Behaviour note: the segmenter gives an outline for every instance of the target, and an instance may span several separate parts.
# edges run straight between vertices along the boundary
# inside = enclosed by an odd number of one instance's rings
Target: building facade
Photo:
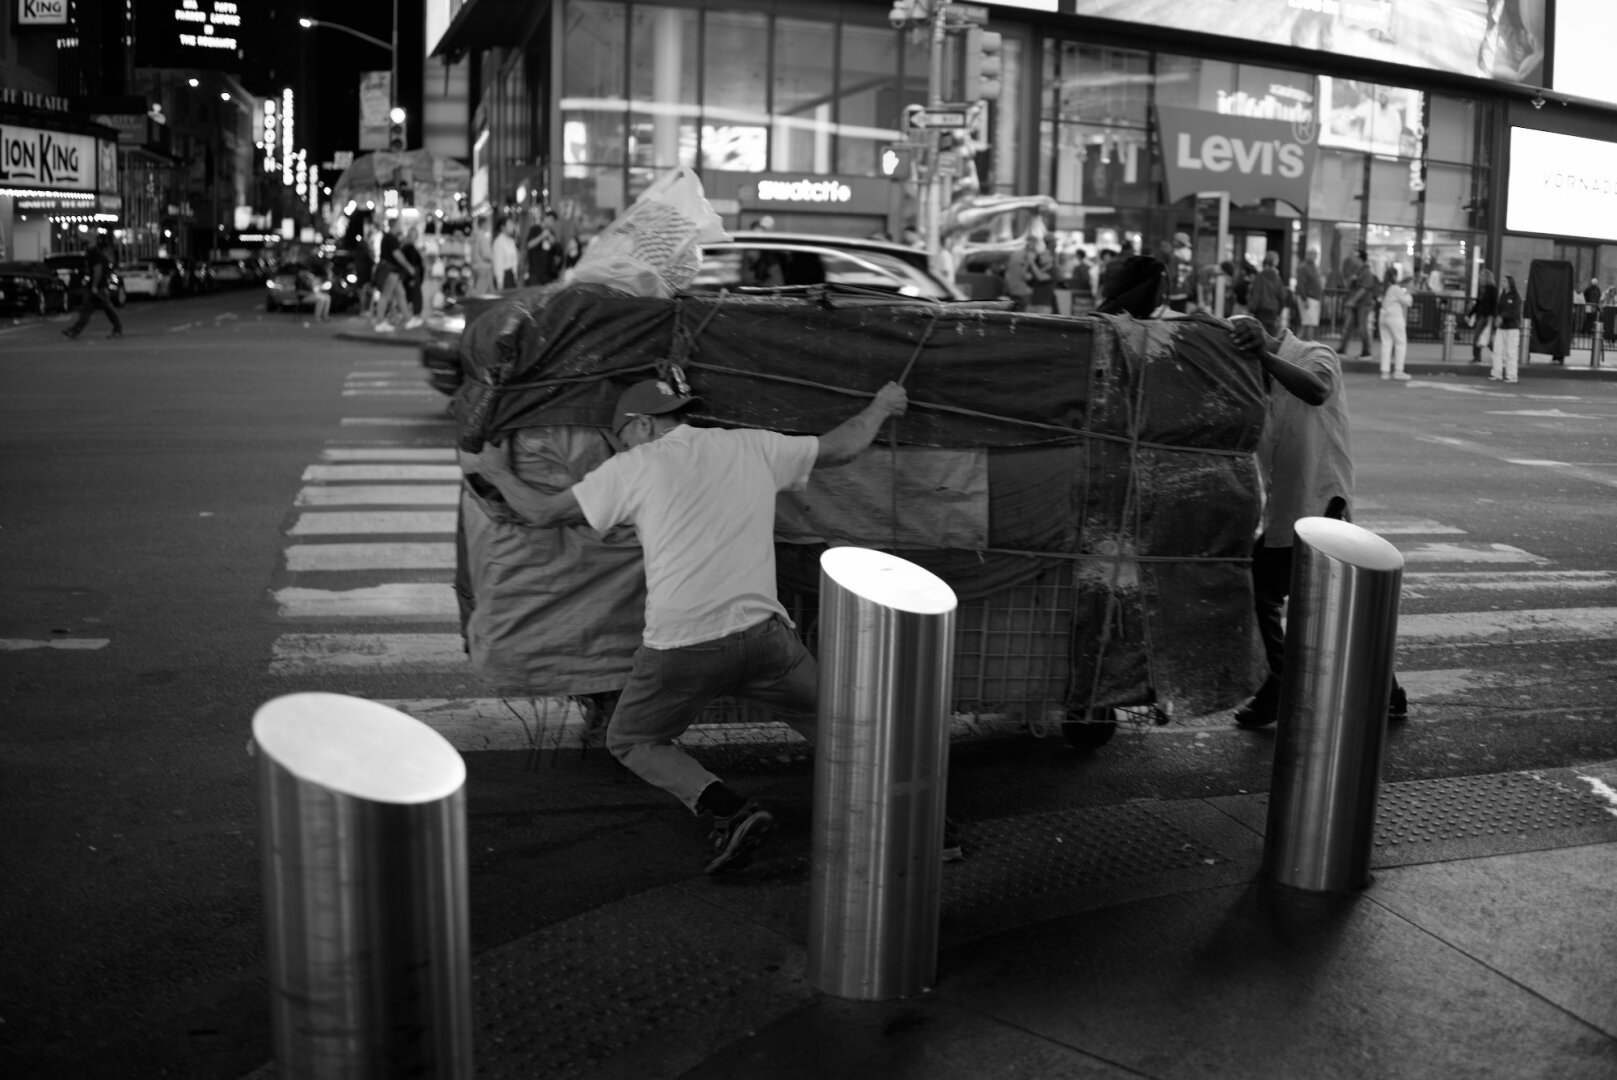
[[[1207,236],[1206,195],[1229,196],[1227,257],[1257,262],[1275,250],[1288,270],[1311,248],[1329,273],[1362,248],[1379,272],[1390,266],[1439,292],[1471,294],[1483,269],[1523,268],[1533,258],[1565,258],[1579,275],[1617,285],[1617,215],[1572,219],[1549,214],[1567,188],[1517,178],[1543,156],[1583,147],[1579,180],[1596,207],[1617,169],[1600,174],[1606,146],[1617,152],[1617,105],[1546,92],[1553,30],[1541,6],[1508,0],[1367,0],[1348,15],[1327,16],[1286,0],[1251,0],[1232,13],[1226,5],[1174,5],[1144,0],[1014,0],[953,8],[1003,35],[1003,89],[971,143],[955,189],[987,194],[1048,195],[1056,202],[1049,223],[1067,248],[1157,250],[1179,230]],[[905,108],[929,103],[930,40],[924,31],[896,28],[888,1],[710,0],[554,0],[530,5],[498,0],[443,0],[447,27],[429,50],[473,59],[470,125],[475,210],[501,212],[555,204],[587,235],[627,205],[663,168],[693,166],[728,225],[745,227],[767,213],[781,229],[864,235],[881,229],[895,236],[916,212],[915,184],[886,176],[883,150],[913,139]],[[942,68],[957,71],[959,42],[951,35]]]

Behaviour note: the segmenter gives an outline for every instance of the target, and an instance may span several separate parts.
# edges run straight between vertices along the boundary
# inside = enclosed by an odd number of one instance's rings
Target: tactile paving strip
[[[1384,785],[1379,799],[1375,843],[1378,853],[1397,847],[1441,841],[1483,841],[1525,837],[1529,834],[1589,827],[1617,827],[1617,823],[1603,805],[1585,793],[1570,791],[1526,772],[1445,778]]]

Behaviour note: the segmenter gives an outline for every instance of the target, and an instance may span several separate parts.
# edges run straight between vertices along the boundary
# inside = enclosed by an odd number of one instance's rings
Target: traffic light
[[[965,46],[964,99],[969,102],[979,100],[997,100],[1001,93],[1002,55],[1003,39],[1000,33],[989,31],[974,25],[967,29]]]
[[[884,175],[894,180],[907,181],[915,177],[916,147],[907,145],[889,144],[883,148],[881,159],[881,167]]]
[[[401,151],[405,149],[406,143],[405,123],[407,113],[402,107],[394,106],[389,113],[389,125],[388,148],[393,151]]]

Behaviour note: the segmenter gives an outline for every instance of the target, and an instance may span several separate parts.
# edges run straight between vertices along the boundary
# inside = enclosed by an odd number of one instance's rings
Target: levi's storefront
[[[1228,243],[1218,259],[1245,259],[1257,267],[1269,251],[1279,252],[1283,274],[1292,275],[1306,250],[1317,249],[1328,286],[1339,288],[1342,262],[1362,247],[1379,276],[1394,264],[1420,288],[1459,294],[1471,292],[1485,247],[1491,107],[1489,102],[1410,88],[1226,60],[1047,37],[1041,44],[1039,151],[1033,188],[1058,200],[1057,232],[1063,243],[1089,251],[1129,244],[1154,255],[1180,231],[1196,236],[1198,263],[1212,261],[1216,219],[1204,194],[1228,194]]]

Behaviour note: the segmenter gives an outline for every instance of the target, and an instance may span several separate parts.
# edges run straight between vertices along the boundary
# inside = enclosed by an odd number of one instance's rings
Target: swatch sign
[[[1314,124],[1227,115],[1178,107],[1158,106],[1158,130],[1168,198],[1171,202],[1201,192],[1227,192],[1234,204],[1249,204],[1268,197],[1281,200],[1306,213],[1317,147],[1317,129]]]

